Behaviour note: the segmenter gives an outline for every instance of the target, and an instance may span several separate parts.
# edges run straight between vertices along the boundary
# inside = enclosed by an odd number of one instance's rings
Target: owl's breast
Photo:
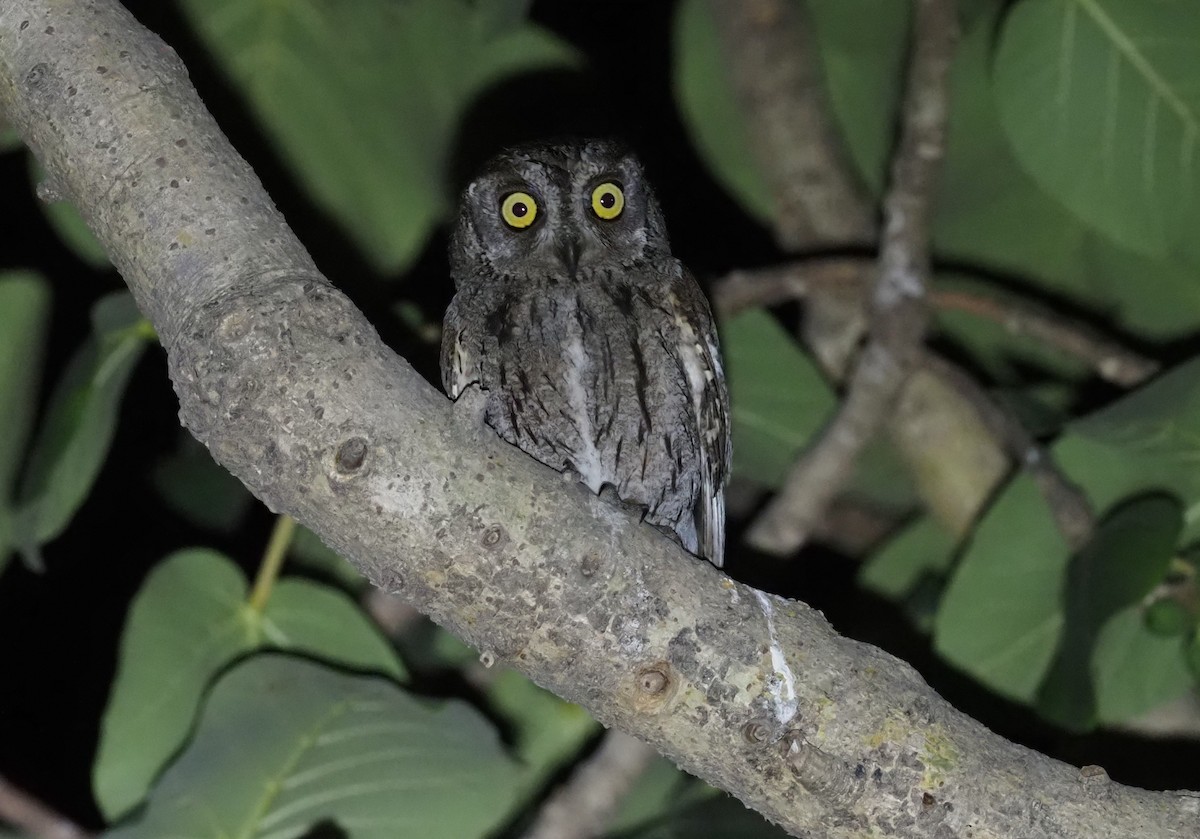
[[[595,492],[610,483],[622,499],[647,506],[650,520],[678,529],[689,521],[698,488],[696,423],[678,325],[668,303],[630,284],[593,284],[582,288],[563,283],[506,301],[492,321],[483,345],[479,382],[488,393],[487,421],[503,438],[555,469],[572,469]]]

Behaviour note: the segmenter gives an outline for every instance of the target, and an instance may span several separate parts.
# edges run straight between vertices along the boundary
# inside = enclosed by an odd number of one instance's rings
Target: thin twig
[[[713,302],[721,316],[727,318],[746,308],[756,305],[772,306],[792,300],[805,300],[801,337],[827,375],[834,380],[843,380],[868,328],[867,295],[876,266],[869,258],[819,257],[762,269],[733,271],[713,286]]]
[[[1061,533],[1072,550],[1082,547],[1090,536],[1094,523],[1093,510],[1085,495],[1058,467],[1050,453],[1038,443],[1019,420],[989,396],[971,376],[945,359],[927,352],[923,364],[954,385],[957,392],[971,403],[1014,462],[1027,471],[1037,484]]]
[[[296,521],[284,513],[277,517],[257,573],[253,588],[248,602],[251,608],[261,614],[266,607],[269,598],[282,567],[295,530]]]
[[[400,637],[413,628],[420,625],[425,619],[421,613],[404,599],[372,587],[363,592],[360,603],[383,632],[390,638]]]
[[[875,239],[875,210],[852,175],[826,101],[819,59],[803,5],[789,0],[710,0],[709,6],[715,20],[752,151],[774,192],[776,215],[775,236],[781,247],[793,251],[834,244],[866,243]]]
[[[999,323],[1012,334],[1027,336],[1088,364],[1104,379],[1120,386],[1133,387],[1158,372],[1159,364],[1121,346],[1080,323],[1071,321],[1032,303],[1013,299],[1001,299],[959,290],[942,289],[931,292],[931,301],[937,309],[961,311]]]
[[[1028,337],[1086,364],[1105,380],[1123,387],[1134,387],[1154,375],[1161,368],[1158,362],[1122,345],[1085,324],[1032,302],[1007,295],[1000,297],[986,292],[932,288],[929,293],[929,302],[937,311],[958,311],[998,323],[1014,335]],[[722,316],[727,318],[753,306],[775,306],[789,301],[806,300],[863,287],[874,281],[877,265],[866,257],[838,256],[801,260],[763,269],[734,271],[713,284],[714,304]]]
[[[601,835],[615,813],[619,804],[656,754],[654,750],[637,739],[616,730],[609,730],[599,747],[545,803],[531,827],[525,834],[525,839],[587,839]]]
[[[1026,335],[1091,365],[1105,380],[1131,387],[1152,376],[1159,364],[1100,335],[1084,325],[1048,311],[1030,302],[964,291],[935,289],[930,292],[930,301],[938,309],[962,311],[1003,324],[1014,333]],[[1053,460],[1012,414],[996,403],[972,377],[941,357],[926,352],[922,365],[953,385],[954,392],[972,404],[1006,454],[1034,476],[1064,536],[1076,548],[1091,533],[1092,513],[1085,497],[1055,465]],[[725,318],[753,305],[777,305],[784,302],[829,293],[843,286],[867,284],[876,268],[875,264],[858,257],[836,257],[800,261],[766,269],[733,272],[714,286],[714,303]]]
[[[868,257],[834,256],[798,260],[764,268],[733,271],[712,283],[712,298],[714,306],[723,318],[732,317],[746,309],[757,306],[771,307],[792,301],[808,300],[848,286],[861,295],[873,281],[877,267],[876,261]]]
[[[0,775],[0,820],[17,828],[35,839],[86,839],[91,835],[64,816],[54,811],[32,796],[14,786]]]
[[[776,554],[789,554],[803,543],[825,509],[851,475],[858,456],[881,425],[905,380],[920,360],[927,319],[926,283],[929,272],[929,226],[936,175],[945,147],[949,68],[957,35],[956,4],[950,0],[920,0],[915,4],[913,43],[900,144],[893,161],[892,185],[885,201],[885,221],[878,279],[873,296],[870,338],[850,378],[847,395],[832,423],[793,469],[782,490],[750,529],[747,539],[758,548]]]

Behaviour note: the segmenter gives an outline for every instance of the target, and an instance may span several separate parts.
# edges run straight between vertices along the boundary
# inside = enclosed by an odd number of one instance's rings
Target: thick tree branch
[[[858,455],[885,421],[898,393],[920,360],[928,315],[926,293],[930,265],[929,230],[936,175],[945,147],[950,64],[957,35],[956,4],[951,0],[918,0],[914,5],[912,52],[905,95],[900,142],[893,161],[892,183],[884,204],[885,221],[877,282],[873,293],[870,337],[851,375],[846,397],[829,426],[793,469],[784,486],[746,535],[757,548],[779,554],[790,554],[804,542],[827,507],[851,475]]]
[[[938,698],[910,667],[879,650],[837,636],[819,614],[799,603],[758,593],[683,553],[673,543],[477,428],[388,348],[350,302],[319,275],[252,173],[206,113],[175,54],[111,0],[5,0],[0,3],[0,107],[102,241],[164,342],[185,425],[272,509],[293,515],[357,565],[378,587],[401,594],[464,640],[654,747],[798,835],[933,837],[1192,837],[1200,827],[1200,796],[1146,792],[1098,780],[997,737]]]
[[[875,236],[875,209],[851,176],[842,144],[828,112],[818,58],[803,5],[790,0],[710,0],[709,5],[721,37],[723,51],[746,125],[752,151],[774,192],[776,213],[775,236],[781,247],[790,251],[850,244],[870,244]]]

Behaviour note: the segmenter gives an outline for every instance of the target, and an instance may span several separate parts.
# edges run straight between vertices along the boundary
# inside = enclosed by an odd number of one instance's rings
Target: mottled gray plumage
[[[728,396],[710,307],[687,269],[671,255],[662,216],[637,160],[622,148],[607,141],[573,141],[522,146],[496,157],[463,193],[450,253],[457,292],[445,316],[441,361],[443,384],[452,399],[476,382],[486,395],[485,420],[500,436],[556,470],[572,470],[596,493],[609,484],[622,500],[644,506],[647,520],[672,534],[686,549],[722,566],[724,549],[724,487],[729,470],[730,446]],[[622,210],[611,188],[602,184],[615,184],[624,201]]]

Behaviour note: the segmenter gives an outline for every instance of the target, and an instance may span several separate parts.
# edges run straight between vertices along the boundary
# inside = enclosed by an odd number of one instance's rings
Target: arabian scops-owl
[[[572,470],[595,493],[610,485],[621,500],[645,507],[645,519],[674,536],[683,547],[721,567],[724,553],[724,492],[731,452],[728,398],[714,322],[707,302],[690,273],[671,253],[661,212],[636,157],[609,141],[570,141],[519,146],[494,158],[463,193],[450,254],[456,293],[445,317],[441,357],[442,384],[453,399],[474,383],[484,392],[484,419],[502,438],[558,471]]]

